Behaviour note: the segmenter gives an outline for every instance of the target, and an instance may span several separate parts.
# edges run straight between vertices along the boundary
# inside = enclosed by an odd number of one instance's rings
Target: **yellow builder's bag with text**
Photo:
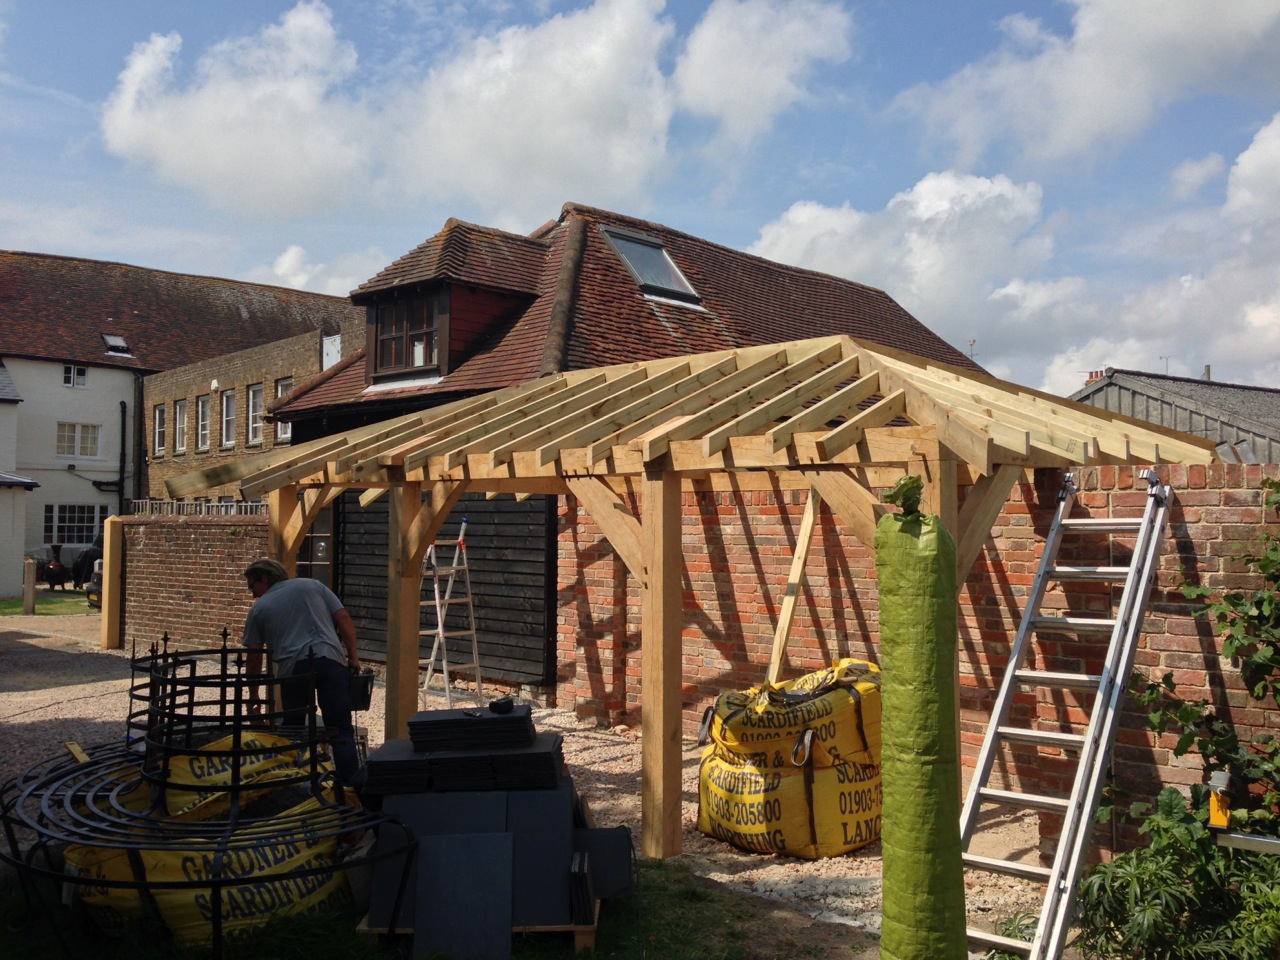
[[[704,717],[704,735],[711,737],[700,764],[698,830],[745,850],[812,858],[839,856],[879,839],[882,796],[880,773],[880,675],[876,665],[849,658],[791,681],[723,694]]]
[[[170,845],[149,847],[145,843],[147,817],[139,816],[139,844],[131,850],[77,844],[66,847],[65,860],[80,901],[104,933],[120,932],[144,913],[144,897],[179,942],[208,942],[215,913],[220,917],[224,935],[232,936],[257,928],[276,915],[343,907],[351,898],[345,872],[338,867],[337,813],[334,803],[309,795],[305,786],[272,784],[272,780],[297,774],[296,744],[271,734],[256,733],[241,742],[249,751],[240,767],[241,782],[261,784],[261,790],[241,790],[238,802],[248,805],[269,792],[288,806],[268,821],[249,816],[227,837],[217,829],[207,841],[195,836]],[[230,741],[219,740],[205,746],[209,753],[202,757],[199,749],[171,765],[173,791],[165,799],[182,810],[160,820],[171,823],[221,821],[227,817],[232,798],[223,788],[231,780],[231,766],[221,758]]]

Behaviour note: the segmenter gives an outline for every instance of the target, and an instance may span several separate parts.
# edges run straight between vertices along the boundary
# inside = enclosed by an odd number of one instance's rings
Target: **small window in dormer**
[[[668,298],[696,304],[700,302],[700,297],[666,251],[661,241],[643,235],[612,229],[604,229],[604,234],[637,282],[642,292],[648,295]]]
[[[102,333],[102,338],[106,346],[106,352],[110,355],[114,355],[129,356],[131,353],[127,343],[122,335]]]

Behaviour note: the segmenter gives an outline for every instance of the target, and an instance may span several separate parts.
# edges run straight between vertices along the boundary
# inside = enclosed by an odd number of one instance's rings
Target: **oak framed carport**
[[[872,551],[876,522],[885,510],[875,493],[910,472],[925,479],[924,508],[939,515],[957,544],[957,582],[962,585],[1014,483],[1025,468],[1107,464],[1209,463],[1217,459],[1211,442],[847,337],[831,337],[561,373],[182,477],[168,485],[171,497],[190,496],[216,484],[239,480],[244,497],[269,499],[271,552],[290,567],[316,514],[346,489],[363,489],[362,502],[389,497],[386,737],[404,736],[417,704],[421,558],[465,490],[495,495],[572,494],[594,520],[638,583],[641,599],[642,846],[648,856],[667,857],[680,853],[681,613],[681,491],[688,488],[719,491],[805,490],[824,501],[852,535]]]

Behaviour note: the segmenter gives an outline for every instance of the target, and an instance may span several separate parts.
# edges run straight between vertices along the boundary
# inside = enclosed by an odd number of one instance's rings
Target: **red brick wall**
[[[703,708],[724,690],[746,688],[762,679],[804,506],[802,493],[745,495],[686,494],[682,536],[685,564],[683,677],[685,730],[692,734]],[[1177,590],[1184,568],[1210,586],[1245,587],[1251,584],[1235,554],[1266,529],[1280,533],[1280,522],[1263,512],[1261,478],[1280,477],[1280,466],[1217,465],[1210,467],[1160,467],[1174,494],[1169,535],[1136,666],[1154,679],[1172,670],[1185,698],[1207,698],[1247,736],[1280,727],[1280,709],[1255,703],[1246,695],[1237,670],[1217,656],[1218,642]],[[239,573],[266,548],[266,518],[133,518],[125,518],[125,636],[147,642],[166,632],[178,642],[214,642],[225,625],[235,636],[251,601]],[[638,720],[640,691],[639,596],[636,583],[571,496],[560,502],[556,703],[609,723]],[[1062,473],[1038,470],[1033,479],[1017,483],[960,596],[961,737],[969,764],[977,751],[1055,507]],[[870,556],[825,509],[821,510],[789,646],[788,675],[810,670],[842,655],[877,660],[878,624],[874,570]],[[1130,799],[1148,798],[1161,783],[1189,784],[1201,780],[1197,758],[1172,758],[1173,736],[1154,741],[1132,702],[1124,714],[1115,752],[1117,783]],[[1077,471],[1080,509],[1099,515],[1139,514],[1147,496],[1133,469],[1104,467]],[[1047,595],[1044,608],[1102,615],[1111,606],[1107,586],[1081,585]],[[1039,646],[1035,656],[1045,665],[1088,670],[1097,658],[1097,646],[1059,643]],[[1043,751],[1015,756],[1011,773],[1049,786],[1066,769],[1061,759]],[[1068,695],[1021,694],[1017,709],[1047,721],[1079,707]],[[1080,561],[1118,562],[1123,559],[1087,545],[1074,554]]]
[[[245,617],[253,599],[247,590],[241,573],[250,563],[266,554],[268,525],[265,517],[137,517],[123,517],[125,570],[122,635],[127,649],[135,640],[140,646],[160,639],[165,634],[179,645],[209,645],[219,642],[224,627],[230,632],[232,644],[239,641]]]
[[[759,681],[768,662],[780,600],[786,583],[805,501],[803,492],[785,493],[780,504],[773,494],[685,494],[682,544],[685,561],[684,622],[684,696],[686,727],[692,730],[704,706],[724,690],[740,688]],[[590,519],[570,497],[560,502],[560,592],[557,702],[610,723],[635,722],[639,717],[640,603],[638,587]],[[876,615],[871,555],[823,509],[820,513],[806,571],[808,579],[792,630],[788,664],[803,673],[840,656],[866,657],[873,651],[865,636]]]
[[[721,690],[745,688],[762,680],[803,508],[803,494],[744,496],[685,495],[682,540],[685,559],[683,717],[686,734],[692,734],[703,709]],[[1277,518],[1263,516],[1261,478],[1280,476],[1278,467],[1219,465],[1208,467],[1164,466],[1159,471],[1175,492],[1158,582],[1137,656],[1137,667],[1154,679],[1171,670],[1187,698],[1209,698],[1249,736],[1257,730],[1280,728],[1280,712],[1249,701],[1234,667],[1219,662],[1216,640],[1177,589],[1184,566],[1209,585],[1244,586],[1243,565],[1230,558]],[[557,703],[609,723],[638,721],[640,692],[639,603],[637,585],[572,498],[565,498],[560,510],[560,584]],[[1062,473],[1043,469],[1015,487],[960,596],[961,737],[968,765],[976,755],[1051,522]],[[877,659],[878,619],[873,561],[824,507],[819,519],[788,649],[788,677],[843,655]],[[1118,785],[1132,800],[1151,796],[1161,783],[1187,784],[1201,780],[1197,758],[1172,758],[1173,736],[1155,742],[1147,732],[1143,714],[1130,702],[1124,714],[1115,752]],[[1079,513],[1139,516],[1147,497],[1134,468],[1101,467],[1076,471]],[[1104,617],[1111,608],[1110,586],[1083,584],[1049,592],[1043,608]],[[1048,669],[1096,669],[1100,644],[1059,639],[1036,647],[1036,659]],[[1048,787],[1063,777],[1068,766],[1050,751],[1015,754],[1006,765],[1014,779],[1028,778]],[[1020,694],[1016,709],[1045,721],[1084,712],[1069,693]],[[1122,563],[1100,539],[1063,552],[1079,562]]]

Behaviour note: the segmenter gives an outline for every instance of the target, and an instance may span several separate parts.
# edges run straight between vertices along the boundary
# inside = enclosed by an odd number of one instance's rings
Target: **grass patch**
[[[609,901],[601,911],[594,956],[599,960],[752,960],[764,956],[832,956],[822,949],[806,950],[803,943],[765,945],[759,941],[759,899],[702,882],[687,866],[667,861],[641,861],[638,873],[638,889],[630,896]],[[411,938],[401,938],[399,942],[357,931],[358,918],[347,913],[277,919],[245,941],[227,942],[222,960],[387,960],[411,956]],[[102,960],[211,960],[209,948],[174,945],[160,929],[136,929],[123,936],[104,939],[80,909],[55,906],[55,920],[73,955],[98,957]],[[0,906],[4,919],[5,956],[46,958],[62,956],[62,948],[47,918],[28,915],[16,881],[0,884]],[[567,931],[517,935],[513,943],[514,960],[571,960],[574,955],[573,935]]]
[[[87,602],[85,591],[81,590],[37,590],[35,596],[36,606],[35,615],[66,615],[87,614],[92,611]],[[21,597],[0,600],[0,616],[23,615],[23,602]]]

